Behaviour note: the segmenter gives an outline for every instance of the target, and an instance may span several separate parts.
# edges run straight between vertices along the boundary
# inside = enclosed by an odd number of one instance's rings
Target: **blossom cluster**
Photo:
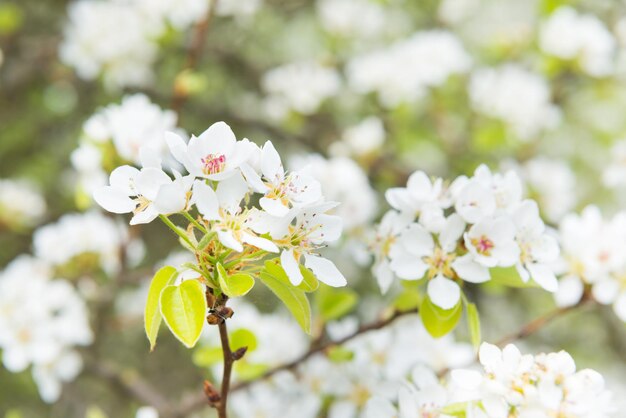
[[[167,216],[178,213],[186,214],[192,225],[211,238],[216,236],[219,246],[204,247],[209,251],[206,268],[215,269],[212,251],[225,256],[234,251],[236,260],[246,256],[255,259],[269,253],[280,254],[280,262],[292,284],[299,285],[304,278],[299,264],[304,257],[304,266],[312,271],[320,281],[332,286],[342,286],[346,284],[345,278],[332,262],[317,254],[326,243],[338,240],[343,226],[340,217],[326,213],[338,204],[324,200],[319,182],[301,171],[286,172],[279,155],[271,142],[267,141],[261,148],[247,139],[237,140],[229,126],[218,121],[197,137],[193,135],[187,144],[184,139],[172,132],[166,133],[166,140],[172,155],[188,172],[184,176],[174,169],[174,180],[161,169],[161,157],[147,147],[141,148],[140,156],[143,168],[139,169],[128,165],[119,166],[110,174],[110,185],[95,190],[94,198],[104,209],[116,213],[133,213],[131,224],[149,223],[159,216],[195,250],[198,243],[194,233],[183,233],[169,221]],[[194,219],[188,212],[195,206],[200,218]],[[258,207],[252,197],[256,194],[258,198]],[[242,267],[236,262],[236,271]]]
[[[388,290],[395,276],[404,280],[428,280],[427,293],[433,303],[443,309],[450,309],[460,302],[462,282],[481,283],[491,280],[491,269],[515,267],[509,274],[518,274],[523,283],[532,279],[544,289],[553,292],[557,290],[557,280],[551,265],[559,255],[558,242],[548,233],[535,201],[523,198],[521,180],[513,170],[504,174],[492,173],[486,166],[480,165],[472,177],[460,176],[447,186],[441,178],[431,179],[423,172],[416,172],[411,175],[405,188],[391,188],[386,193],[386,199],[393,209],[385,214],[378,228],[372,247],[376,259],[372,270],[383,292]]]
[[[45,201],[36,187],[29,182],[22,180],[0,179],[0,228],[5,227],[15,229],[29,228],[35,226],[43,217],[46,211],[47,206]]]
[[[60,396],[62,383],[73,380],[82,369],[82,360],[75,347],[89,345],[93,338],[88,319],[87,306],[81,297],[68,281],[54,277],[52,268],[44,262],[28,256],[21,256],[10,263],[0,274],[0,347],[3,351],[2,363],[10,371],[15,373],[23,371],[32,365],[32,373],[42,398],[45,402],[55,402]]]
[[[586,289],[590,291],[592,297],[602,304],[612,305],[616,314],[621,320],[626,322],[626,262],[623,255],[626,250],[626,212],[620,211],[610,219],[605,219],[597,206],[588,206],[579,214],[572,213],[565,216],[559,225],[559,237],[562,250],[562,255],[554,266],[560,277],[559,289],[555,296],[558,306],[569,306],[577,304],[584,296]]]
[[[118,89],[125,87],[145,87],[154,81],[153,66],[158,58],[159,40],[164,37],[170,28],[180,31],[184,31],[205,18],[213,2],[209,0],[186,0],[182,1],[164,0],[153,1],[149,0],[79,0],[70,4],[68,12],[68,21],[64,31],[64,39],[59,52],[62,61],[75,69],[82,79],[91,80],[103,75],[105,83],[109,88]],[[258,9],[260,0],[224,0],[217,3],[216,13],[222,15],[251,15]]]
[[[105,184],[108,175],[119,163],[129,163],[135,165],[140,163],[139,150],[145,146],[150,148],[151,152],[160,156],[167,167],[177,167],[176,161],[170,157],[164,137],[165,131],[176,131],[177,118],[174,112],[167,110],[163,110],[157,105],[151,102],[148,97],[142,94],[135,94],[124,97],[120,104],[111,104],[99,110],[83,124],[83,130],[78,147],[71,153],[71,163],[78,172],[78,181],[77,188],[83,195],[90,196],[96,188]]]
[[[467,409],[472,416],[489,418],[502,417],[535,417],[568,416],[580,418],[598,418],[611,416],[615,411],[612,393],[605,388],[604,379],[598,372],[590,369],[576,370],[576,365],[572,357],[565,351],[537,355],[521,354],[518,348],[511,344],[501,350],[496,346],[484,342],[480,347],[479,360],[485,371],[463,370],[454,370],[451,374],[451,385],[454,389],[456,401],[469,402]]]

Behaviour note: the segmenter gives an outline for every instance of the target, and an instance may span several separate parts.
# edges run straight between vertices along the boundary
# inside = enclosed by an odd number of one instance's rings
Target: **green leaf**
[[[151,282],[149,289],[144,312],[144,319],[145,331],[150,343],[150,350],[153,351],[156,344],[159,329],[162,319],[159,307],[159,301],[162,290],[174,280],[177,272],[175,268],[171,266],[165,266],[156,272]]]
[[[439,410],[443,414],[453,416],[459,418],[465,418],[467,409],[470,403],[468,402],[456,402],[458,403],[449,404]]]
[[[403,290],[397,297],[393,303],[393,306],[399,311],[407,311],[418,308],[421,301],[421,294],[417,289],[413,288],[404,288]]]
[[[354,357],[354,352],[350,350],[340,346],[335,346],[328,349],[327,356],[332,362],[339,363],[351,361]]]
[[[197,280],[188,280],[177,286],[169,285],[163,289],[160,299],[161,313],[166,323],[172,332],[186,347],[191,348],[196,344],[201,334],[205,319],[207,309],[207,305],[204,288]]]
[[[230,344],[234,351],[235,350],[243,347],[247,347],[247,354],[255,350],[256,350],[258,344],[257,339],[254,333],[249,330],[244,328],[240,328],[231,333],[230,338]]]
[[[197,250],[200,251],[204,250],[209,244],[215,236],[215,232],[211,231],[210,231],[204,235],[197,245]]]
[[[455,328],[459,321],[462,313],[462,305],[461,300],[452,308],[448,310],[444,310],[433,304],[429,297],[425,297],[420,307],[420,314],[423,324],[430,335],[436,338],[439,338],[447,334]]]
[[[324,321],[330,321],[338,319],[346,315],[356,306],[358,299],[357,293],[350,289],[338,289],[327,286],[323,286],[317,294],[316,297],[316,302],[320,315]]]
[[[491,278],[490,282],[499,284],[510,287],[526,288],[539,287],[537,283],[532,280],[525,282],[523,281],[515,267],[498,267],[494,268],[491,268],[490,271]]]
[[[476,349],[480,346],[481,340],[481,330],[479,314],[476,305],[473,303],[467,303],[467,317],[471,340],[474,347]]]
[[[308,293],[313,292],[319,288],[319,281],[310,270],[302,265],[298,265],[303,277],[303,281],[297,286],[293,286],[282,266],[279,264],[278,259],[266,261],[265,268],[268,273],[281,280],[286,284],[295,287]]]
[[[269,272],[268,265],[276,265],[270,261],[265,263],[266,269],[260,273],[260,279],[285,305],[290,311],[302,328],[309,335],[311,331],[311,311],[309,302],[304,291],[287,284],[282,280]]]
[[[223,353],[221,347],[200,347],[194,351],[192,358],[193,363],[198,367],[207,368],[219,363],[223,360]]]
[[[249,292],[253,287],[255,283],[254,279],[251,275],[240,273],[238,273],[228,276],[223,266],[218,263],[217,266],[219,282],[222,291],[230,297],[238,297],[243,296]]]
[[[250,363],[242,359],[234,363],[234,369],[237,374],[238,378],[244,381],[255,380],[261,376],[269,369],[269,365],[258,363]]]

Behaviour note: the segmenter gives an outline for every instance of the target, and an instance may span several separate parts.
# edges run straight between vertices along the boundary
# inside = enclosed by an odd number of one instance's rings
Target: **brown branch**
[[[230,388],[230,383],[233,364],[235,360],[230,346],[227,328],[225,319],[218,324],[223,355],[223,372],[220,399],[216,406],[219,418],[227,418],[227,400]]]
[[[179,75],[186,71],[193,70],[197,66],[205,46],[208,31],[217,7],[218,0],[211,0],[206,16],[196,25],[192,41],[188,50],[184,67]],[[180,118],[180,112],[188,96],[186,89],[175,80],[171,108]]]
[[[293,370],[299,365],[306,361],[315,354],[326,351],[333,347],[341,345],[359,336],[368,332],[381,329],[391,324],[399,318],[408,315],[418,313],[417,309],[403,311],[396,311],[391,315],[368,324],[362,325],[354,332],[338,340],[313,343],[309,350],[291,362],[280,365],[268,370],[262,375],[255,379],[237,383],[230,388],[231,392],[244,389],[254,384],[268,379],[282,371]],[[198,394],[198,396],[194,396],[182,405],[178,415],[184,416],[206,405],[207,400],[205,394]]]

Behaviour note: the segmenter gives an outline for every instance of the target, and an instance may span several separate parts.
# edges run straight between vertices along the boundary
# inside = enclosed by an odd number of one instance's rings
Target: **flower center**
[[[201,160],[203,166],[202,170],[205,175],[220,173],[224,168],[226,163],[226,159],[225,155],[219,154],[209,154]]]
[[[472,244],[476,249],[479,254],[487,256],[491,255],[491,251],[494,247],[494,243],[487,237],[483,235],[479,238],[474,238],[471,240]]]
[[[427,278],[432,278],[436,277],[440,273],[447,277],[451,278],[455,276],[451,268],[450,263],[454,260],[455,256],[454,254],[449,254],[442,250],[441,248],[437,247],[432,255],[428,257],[424,257],[424,260],[430,267],[427,273]]]

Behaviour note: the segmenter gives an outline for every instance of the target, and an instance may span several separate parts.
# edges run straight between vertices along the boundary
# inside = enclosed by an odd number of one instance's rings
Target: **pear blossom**
[[[240,166],[247,161],[255,150],[255,146],[246,139],[238,141],[229,126],[223,122],[217,122],[212,125],[199,136],[192,136],[188,144],[179,136],[172,132],[166,133],[166,140],[172,154],[185,168],[191,175],[216,181],[223,180],[237,173]]]
[[[271,142],[267,141],[261,150],[260,165],[264,181],[259,174],[248,165],[242,165],[242,171],[251,187],[257,192],[265,194],[260,200],[260,206],[271,215],[279,217],[286,215],[292,207],[302,207],[320,200],[322,196],[320,183],[310,176],[297,171],[286,173],[279,155]]]
[[[554,237],[546,233],[544,224],[539,215],[539,210],[535,201],[526,200],[519,205],[512,215],[517,230],[516,239],[520,249],[520,259],[516,266],[522,280],[528,281],[531,277],[546,290],[553,292],[557,290],[558,285],[556,277],[551,264],[557,260],[559,253],[558,243]]]
[[[195,205],[206,220],[216,221],[212,226],[222,244],[240,253],[244,250],[243,244],[246,243],[270,252],[279,252],[278,248],[272,241],[257,236],[250,227],[250,212],[240,210],[240,202],[248,191],[247,185],[240,173],[219,183],[216,191],[203,181],[195,180],[193,190]]]
[[[374,256],[374,262],[372,266],[372,273],[376,278],[381,291],[383,294],[387,292],[393,281],[395,275],[390,265],[391,261],[390,256],[391,250],[400,234],[411,222],[412,218],[390,209],[383,217],[375,232],[375,234],[370,245],[370,249]]]
[[[19,229],[36,225],[43,217],[46,211],[47,206],[43,197],[36,187],[31,182],[23,180],[0,179],[0,225]]]
[[[133,212],[134,215],[130,222],[131,225],[149,223],[161,214],[168,214],[183,210],[187,204],[188,198],[187,194],[191,186],[192,177],[178,178],[174,181],[160,169],[155,167],[147,167],[140,170],[134,167],[126,165],[117,168],[112,172],[109,179],[110,185],[101,187],[94,192],[94,200],[106,210],[115,213],[126,213]]]
[[[511,220],[505,217],[501,217],[493,219],[485,219],[473,225],[464,235],[465,246],[479,264],[487,267],[508,266],[515,264],[520,254],[520,249],[518,245],[515,241],[515,226]]]

